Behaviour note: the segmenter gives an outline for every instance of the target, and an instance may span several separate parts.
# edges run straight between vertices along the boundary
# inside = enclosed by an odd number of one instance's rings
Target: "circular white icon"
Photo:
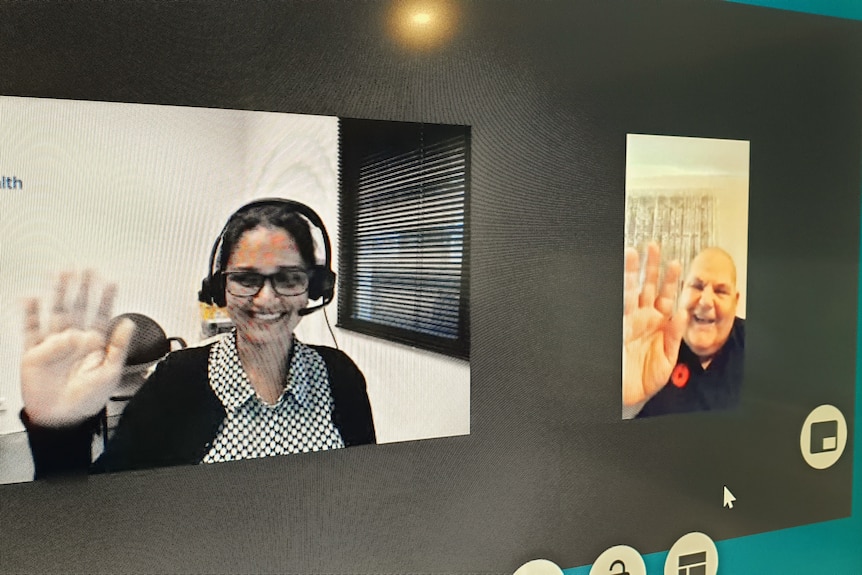
[[[562,569],[554,563],[548,560],[540,559],[528,561],[516,570],[513,575],[563,575]]]
[[[716,547],[711,538],[700,532],[693,532],[685,535],[676,541],[669,551],[665,564],[664,571],[665,575],[716,575],[718,567],[718,555]]]
[[[846,445],[848,435],[846,421],[841,411],[831,405],[821,405],[814,409],[807,417],[802,427],[800,435],[800,447],[802,455],[808,465],[815,469],[825,469],[836,463],[842,455]]]
[[[590,575],[646,575],[646,568],[645,563],[642,557],[634,548],[624,545],[617,545],[606,550],[598,557],[592,566],[590,571]]]

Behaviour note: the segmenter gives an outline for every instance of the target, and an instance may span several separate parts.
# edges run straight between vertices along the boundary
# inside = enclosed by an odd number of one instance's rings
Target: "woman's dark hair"
[[[217,264],[217,270],[225,271],[228,261],[241,237],[246,232],[260,226],[276,229],[283,229],[293,238],[307,269],[316,264],[314,240],[308,222],[288,205],[270,204],[254,205],[235,214],[227,223],[223,234]]]

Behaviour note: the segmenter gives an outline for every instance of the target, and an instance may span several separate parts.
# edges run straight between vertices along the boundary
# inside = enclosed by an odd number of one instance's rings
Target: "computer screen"
[[[853,20],[729,2],[322,1],[318,2],[72,3],[5,4],[0,25],[0,269],[3,378],[0,382],[0,572],[153,572],[510,573],[537,558],[568,573],[833,573],[862,571],[857,375],[862,171],[862,23]],[[75,394],[50,370],[65,362],[77,370],[111,364],[113,348],[123,350],[108,394],[76,415],[44,408]],[[286,394],[269,398],[246,345],[268,341],[270,333],[290,334]],[[235,425],[248,405],[253,418],[290,395],[284,443]],[[105,321],[123,313],[154,319],[164,354],[133,361],[143,325]],[[298,212],[306,233],[294,230],[270,211]],[[322,396],[308,392],[298,366],[326,384]],[[296,413],[315,412],[313,431],[295,428]],[[80,326],[103,333],[105,340],[75,339]],[[71,340],[95,349],[74,357]],[[231,390],[252,383],[242,404]]]

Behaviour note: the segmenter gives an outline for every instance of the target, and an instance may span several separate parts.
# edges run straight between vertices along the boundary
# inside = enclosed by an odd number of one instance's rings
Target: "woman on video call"
[[[104,290],[93,323],[86,325],[91,276],[84,273],[73,302],[68,302],[72,279],[70,273],[60,277],[47,325],[42,325],[39,301],[29,300],[25,312],[25,350],[20,367],[24,407],[21,417],[27,429],[37,477],[73,472],[100,472],[214,462],[330,449],[377,442],[363,375],[349,357],[337,349],[300,343],[293,333],[303,316],[330,302],[334,283],[328,237],[319,217],[308,206],[287,200],[273,199],[249,203],[231,216],[213,248],[208,276],[203,283],[200,300],[225,307],[236,329],[211,345],[172,352],[158,366],[128,406],[103,454],[91,464],[91,444],[100,413],[120,382],[127,351],[134,334],[134,324],[127,318],[106,334],[115,292],[113,285]],[[309,222],[322,232],[326,246],[326,265],[318,265]],[[309,309],[309,301],[319,299],[322,303]]]

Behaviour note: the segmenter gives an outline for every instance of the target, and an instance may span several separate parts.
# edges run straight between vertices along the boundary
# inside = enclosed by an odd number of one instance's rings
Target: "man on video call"
[[[650,243],[647,249],[643,285],[640,285],[640,260],[636,250],[627,247],[625,254],[624,314],[623,319],[623,414],[625,418],[730,408],[738,405],[743,372],[744,338],[744,320],[736,316],[739,295],[736,282],[736,267],[731,256],[724,250],[714,247],[704,249],[692,260],[683,284],[679,305],[675,306],[681,268],[678,262],[669,263],[659,286],[661,256],[658,244]]]

